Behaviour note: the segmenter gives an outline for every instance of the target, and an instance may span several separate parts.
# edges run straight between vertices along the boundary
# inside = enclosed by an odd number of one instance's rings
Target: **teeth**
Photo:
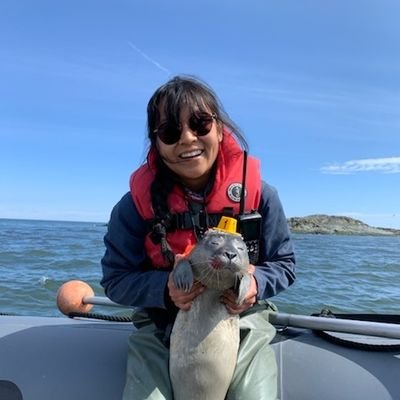
[[[190,152],[187,152],[180,154],[180,157],[183,158],[190,158],[198,156],[201,154],[202,154],[202,150],[194,150]]]

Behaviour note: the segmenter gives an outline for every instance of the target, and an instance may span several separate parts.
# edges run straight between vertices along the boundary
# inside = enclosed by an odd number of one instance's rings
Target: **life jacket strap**
[[[211,228],[217,226],[220,218],[227,214],[221,213],[207,213],[202,211],[198,213],[194,214],[187,211],[182,213],[172,214],[171,213],[167,228],[167,232],[178,230],[191,230],[197,227],[204,229]],[[145,221],[146,223],[148,232],[151,232],[157,220],[153,218]]]

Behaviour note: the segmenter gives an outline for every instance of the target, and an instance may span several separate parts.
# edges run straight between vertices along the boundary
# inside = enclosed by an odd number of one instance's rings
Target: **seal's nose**
[[[233,260],[233,259],[238,256],[234,253],[226,251],[225,254],[225,255],[229,260]]]

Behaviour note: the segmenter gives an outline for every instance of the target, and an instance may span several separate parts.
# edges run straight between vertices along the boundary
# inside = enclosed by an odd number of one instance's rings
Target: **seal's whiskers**
[[[206,270],[202,270],[202,274],[199,276],[199,280],[204,284],[207,286],[208,283],[212,280],[214,275],[214,271],[212,269],[208,269]]]

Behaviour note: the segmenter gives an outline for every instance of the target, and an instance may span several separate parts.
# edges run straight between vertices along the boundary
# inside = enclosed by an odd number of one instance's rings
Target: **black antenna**
[[[242,185],[240,199],[240,204],[239,215],[241,215],[244,213],[245,195],[246,176],[247,166],[247,152],[245,149],[243,152],[243,164],[242,181]]]

